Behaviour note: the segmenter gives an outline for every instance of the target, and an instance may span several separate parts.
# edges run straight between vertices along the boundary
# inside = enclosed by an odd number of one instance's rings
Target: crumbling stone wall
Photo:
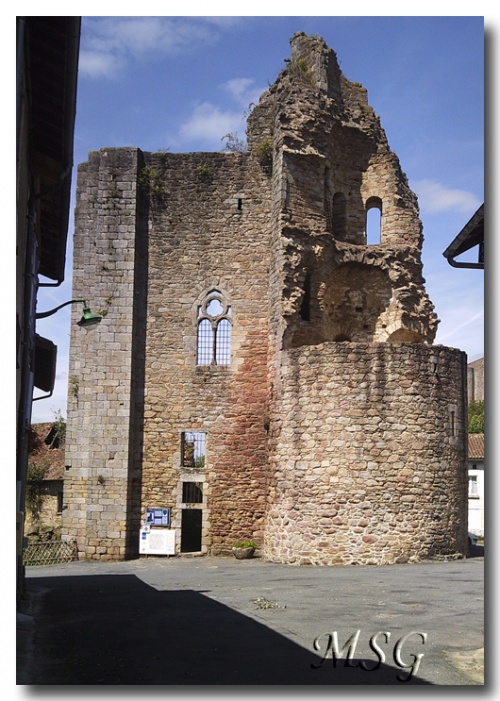
[[[137,535],[147,507],[170,507],[178,552],[227,553],[235,539],[254,538],[268,559],[294,563],[387,563],[463,554],[466,548],[465,435],[465,356],[458,351],[432,346],[438,321],[425,290],[421,261],[422,229],[416,199],[363,88],[342,76],[335,54],[319,37],[293,36],[289,64],[255,107],[248,121],[248,151],[232,153],[148,153],[135,149],[101,149],[80,167],[76,212],[74,297],[88,297],[105,318],[96,329],[72,328],[64,534],[78,539],[80,556],[112,559],[138,555]],[[374,209],[380,216],[380,240],[373,244],[367,233],[368,213]],[[197,532],[193,542],[187,526],[195,515]]]
[[[290,65],[265,96],[250,119],[250,132],[267,115],[274,144],[273,191],[273,241],[270,283],[270,318],[274,352],[270,359],[271,427],[268,454],[270,478],[264,556],[282,562],[327,564],[346,563],[388,563],[430,556],[465,552],[464,421],[456,418],[463,415],[464,356],[440,349],[439,360],[431,346],[438,321],[425,291],[421,260],[422,231],[417,202],[361,85],[349,82],[341,73],[335,55],[319,37],[293,36]],[[367,241],[367,213],[373,206],[381,211],[380,241],[374,246]]]
[[[358,84],[349,82],[340,72],[335,54],[320,38],[297,34],[291,39],[292,55],[287,69],[263,98],[249,120],[250,135],[261,128],[265,116],[273,139],[275,157],[273,173],[273,253],[276,263],[275,281],[270,286],[277,347],[286,347],[328,340],[433,342],[438,320],[425,291],[421,260],[422,225],[418,216],[418,204],[395,155],[390,149],[379,119],[368,104],[366,90]],[[381,220],[380,243],[367,246],[367,212],[374,207],[380,208]],[[375,307],[367,303],[368,291],[376,277],[376,286],[385,289]],[[352,276],[354,270],[358,278],[358,288]],[[257,144],[257,136],[252,136],[249,143]],[[304,315],[304,297],[309,308]]]

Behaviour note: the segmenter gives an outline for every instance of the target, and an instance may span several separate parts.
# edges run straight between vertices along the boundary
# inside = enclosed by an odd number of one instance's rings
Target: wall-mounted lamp
[[[66,302],[51,310],[44,312],[36,313],[36,319],[40,319],[48,317],[52,315],[65,306],[76,303],[83,303],[84,307],[83,311],[83,315],[79,322],[77,322],[79,326],[89,327],[98,323],[102,320],[101,316],[92,313],[85,300],[81,299],[74,299]]]
[[[84,302],[84,306],[83,315],[79,322],[76,323],[82,327],[88,327],[97,324],[102,320],[102,316],[97,315],[91,312],[90,307],[86,306],[86,302]]]

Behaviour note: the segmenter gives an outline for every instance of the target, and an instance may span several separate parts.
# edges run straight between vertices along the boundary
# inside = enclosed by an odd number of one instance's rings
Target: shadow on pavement
[[[312,647],[310,652],[278,633],[199,592],[190,590],[158,591],[131,575],[102,575],[31,578],[29,586],[44,590],[36,615],[35,635],[36,665],[28,675],[27,684],[44,685],[384,685],[412,685],[429,683],[415,677],[407,682],[398,681],[397,674],[406,679],[409,671],[383,664],[374,671],[376,656],[366,661],[367,671],[359,667],[361,660],[354,658],[355,667],[346,667],[343,658],[334,667],[331,654],[323,663]]]

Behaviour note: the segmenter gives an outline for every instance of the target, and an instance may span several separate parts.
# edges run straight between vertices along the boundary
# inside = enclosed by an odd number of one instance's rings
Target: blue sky
[[[426,288],[441,321],[435,342],[465,350],[470,361],[484,355],[484,272],[451,268],[442,253],[484,200],[484,30],[483,17],[429,16],[333,16],[157,17],[91,17],[83,17],[82,26],[74,164],[87,160],[88,152],[109,146],[136,146],[146,151],[210,151],[223,149],[222,137],[230,131],[245,139],[245,113],[279,74],[290,54],[289,39],[297,30],[321,36],[336,52],[342,71],[349,80],[362,83],[409,180],[410,187],[418,194],[425,238],[423,256]],[[54,396],[33,404],[33,421],[51,421],[58,410],[66,417],[70,313],[67,309],[38,322],[37,331],[58,344],[58,370]],[[38,311],[45,311],[71,298],[71,282],[73,217],[71,213],[66,280],[60,288],[39,290]]]

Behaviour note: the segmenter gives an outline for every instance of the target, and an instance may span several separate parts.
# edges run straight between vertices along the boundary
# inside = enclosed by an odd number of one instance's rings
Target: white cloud
[[[79,58],[79,71],[81,74],[91,78],[112,77],[118,73],[124,63],[122,59],[110,53],[104,51],[100,52],[85,51],[81,50]]]
[[[484,322],[484,310],[482,310],[474,314],[464,321],[458,322],[456,319],[453,326],[447,329],[443,334],[439,336],[439,344],[452,338],[458,337],[458,332],[474,324],[474,330],[481,327],[481,329]],[[460,318],[463,319],[462,312]]]
[[[254,85],[255,81],[251,78],[234,78],[221,85],[220,87],[231,95],[235,100],[237,102],[246,108],[252,103],[257,103],[265,88],[259,88]]]
[[[440,322],[434,344],[439,344],[460,349],[466,352],[469,357],[481,357],[484,353],[484,294],[482,273],[475,271],[454,269],[452,276],[444,274],[438,275],[431,275],[427,280],[426,288],[432,301],[435,305]]]
[[[202,144],[204,148],[220,150],[224,147],[222,140],[226,134],[235,134],[240,140],[244,140],[246,128],[246,114],[249,110],[251,103],[256,104],[265,89],[256,87],[254,79],[239,77],[230,80],[220,85],[220,89],[229,94],[238,109],[222,108],[212,102],[206,101],[202,103],[196,104],[190,116],[181,127],[176,142],[185,145],[189,142],[193,142],[197,145]]]
[[[115,77],[120,69],[124,69],[129,61],[135,60],[146,61],[156,61],[168,54],[177,54],[194,50],[202,45],[215,42],[219,35],[217,25],[191,18],[175,17],[101,17],[99,18],[83,18],[82,29],[82,47],[80,57],[80,72],[88,77]]]
[[[180,136],[182,141],[192,141],[213,142],[214,145],[217,144],[216,148],[222,149],[221,139],[228,133],[235,133],[241,131],[244,121],[241,112],[225,111],[208,102],[204,102],[195,107],[189,119],[184,123],[180,129]]]
[[[448,347],[459,349],[467,353],[469,361],[475,358],[484,356],[484,315],[478,313],[471,316],[465,322],[459,323],[456,319],[445,317],[441,323],[434,343],[437,345],[441,344]]]
[[[473,193],[464,190],[448,188],[435,180],[425,179],[412,183],[412,188],[417,193],[421,209],[430,213],[438,213],[450,210],[457,212],[469,213],[479,207],[481,203]]]
[[[249,17],[239,16],[224,16],[208,16],[196,17],[197,20],[211,24],[222,28],[231,27],[248,21]]]

